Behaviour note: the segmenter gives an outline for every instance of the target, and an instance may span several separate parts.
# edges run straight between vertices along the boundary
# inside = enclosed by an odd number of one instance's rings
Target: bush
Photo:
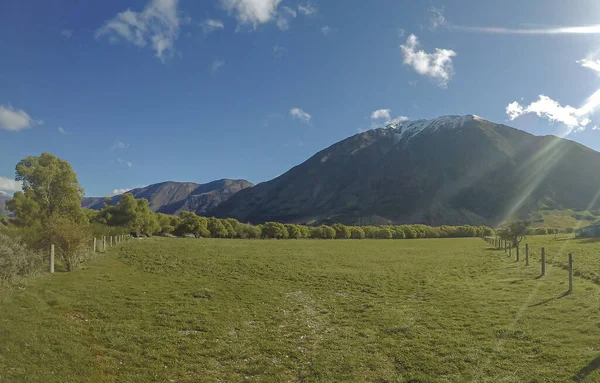
[[[548,233],[547,229],[543,227],[539,227],[534,230],[534,234],[537,235],[544,235],[548,234]]]
[[[89,249],[90,241],[90,237],[87,225],[80,224],[67,217],[59,216],[61,217],[50,217],[44,229],[46,249],[49,248],[51,243],[55,245],[56,255],[64,261],[67,271],[73,271],[83,259]]]
[[[15,285],[20,282],[23,277],[34,275],[43,270],[44,264],[44,258],[42,253],[30,250],[23,241],[19,238],[10,237],[4,233],[0,233],[0,301],[7,292]]]

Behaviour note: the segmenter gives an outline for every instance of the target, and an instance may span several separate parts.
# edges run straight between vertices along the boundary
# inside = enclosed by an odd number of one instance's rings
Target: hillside
[[[258,223],[272,220],[285,222],[366,224],[372,223],[481,224],[495,225],[506,219],[523,217],[541,209],[565,209],[588,210],[599,207],[596,192],[600,189],[600,153],[571,141],[551,136],[537,136],[503,125],[493,123],[476,116],[447,116],[432,120],[408,121],[354,135],[323,150],[277,178],[242,191],[208,213],[221,217],[233,217],[243,221]]]
[[[188,182],[175,182],[169,181],[151,185],[143,188],[139,188],[129,191],[136,199],[143,198],[149,201],[150,208],[154,211],[169,214],[176,214],[181,211],[193,211],[199,214],[202,214],[215,207],[220,203],[226,200],[242,189],[252,187],[252,183],[245,180],[237,180],[223,179],[204,184],[199,184]],[[82,202],[82,206],[88,208],[98,210],[104,205],[105,197],[85,197]],[[115,204],[120,200],[120,196],[118,195],[112,198],[112,203]]]

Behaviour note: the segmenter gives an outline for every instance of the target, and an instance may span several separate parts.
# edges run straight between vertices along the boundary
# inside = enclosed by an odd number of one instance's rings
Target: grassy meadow
[[[600,372],[600,287],[588,278],[575,278],[575,293],[567,297],[567,272],[557,264],[549,266],[546,277],[539,279],[539,248],[545,245],[550,259],[562,260],[564,252],[574,251],[576,271],[600,271],[600,243],[584,240],[555,240],[553,236],[527,238],[533,253],[530,267],[492,248],[480,239],[359,240],[240,240],[155,238],[129,241],[86,263],[82,269],[71,273],[44,274],[29,280],[0,305],[0,382],[494,382],[599,382]]]

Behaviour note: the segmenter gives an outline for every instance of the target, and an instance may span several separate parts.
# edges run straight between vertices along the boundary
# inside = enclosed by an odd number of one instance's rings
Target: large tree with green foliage
[[[83,197],[83,190],[79,184],[76,174],[69,163],[49,153],[44,153],[37,157],[30,156],[17,163],[15,180],[22,182],[23,191],[15,193],[14,198],[7,203],[6,208],[15,214],[19,223],[30,225],[37,223],[43,223],[54,215],[70,218],[77,222],[82,222],[86,219],[81,208],[81,201]]]

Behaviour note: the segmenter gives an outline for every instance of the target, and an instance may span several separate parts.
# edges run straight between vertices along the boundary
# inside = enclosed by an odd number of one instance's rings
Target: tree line
[[[281,239],[300,239],[305,238],[322,239],[397,239],[465,237],[489,236],[495,234],[491,228],[484,226],[447,226],[433,227],[419,224],[403,225],[369,226],[349,226],[337,223],[332,225],[309,226],[296,224],[285,224],[277,222],[268,222],[258,225],[244,223],[232,218],[221,219],[212,217],[199,216],[193,212],[183,211],[176,215],[168,215],[160,213],[155,213],[149,208],[148,201],[144,199],[135,199],[131,193],[124,193],[114,207],[110,199],[106,200],[104,206],[100,211],[87,213],[91,221],[113,226],[125,227],[130,233],[136,236],[168,235],[181,236],[191,236],[201,238]]]
[[[23,190],[15,193],[13,198],[6,203],[7,210],[13,213],[14,217],[0,220],[0,226],[18,233],[33,247],[45,249],[53,243],[67,270],[73,270],[89,249],[91,236],[128,233],[134,236],[149,236],[153,235],[212,238],[281,239],[393,239],[475,237],[494,235],[494,230],[485,226],[447,226],[433,227],[419,224],[372,226],[349,226],[340,224],[313,226],[268,222],[258,225],[243,223],[231,218],[222,219],[199,216],[193,212],[181,211],[178,216],[152,212],[146,199],[135,199],[131,193],[123,194],[114,206],[109,198],[99,212],[81,207],[84,192],[78,181],[76,173],[68,162],[47,152],[37,157],[28,157],[17,163],[15,180],[21,182]]]

